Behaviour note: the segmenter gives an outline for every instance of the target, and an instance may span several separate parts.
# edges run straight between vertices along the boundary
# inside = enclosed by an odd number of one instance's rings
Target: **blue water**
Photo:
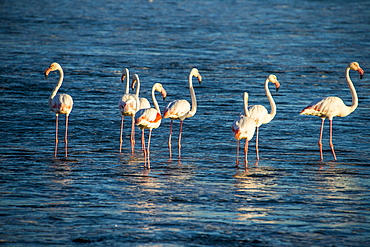
[[[0,2],[0,137],[0,243],[5,246],[72,246],[85,244],[91,246],[365,246],[370,240],[370,144],[370,87],[368,81],[370,48],[370,1],[221,1],[144,1],[5,1]],[[132,155],[129,141],[130,120],[126,120],[123,153],[118,153],[120,118],[117,102],[125,90],[120,78],[122,68],[129,68],[131,73],[139,74],[142,86],[141,95],[150,99],[151,85],[161,82],[169,94],[166,101],[158,100],[161,108],[174,99],[190,99],[186,78],[192,66],[198,68],[203,78],[202,84],[194,83],[198,104],[197,115],[184,121],[181,159],[177,158],[178,120],[174,125],[174,157],[170,160],[167,146],[169,119],[163,119],[161,127],[153,131],[151,147],[151,170],[144,169],[144,160],[140,148],[140,134],[136,129],[136,151]],[[249,143],[249,168],[235,168],[235,143],[230,126],[243,108],[242,93],[248,91],[250,104],[261,104],[270,109],[263,87],[264,81],[270,73],[276,74],[282,86],[277,93],[270,87],[277,106],[277,114],[274,120],[260,128],[260,163],[255,164],[254,139]],[[345,80],[344,70],[351,61],[358,61],[366,73],[361,81],[356,71],[350,73],[359,97],[359,107],[346,118],[334,118],[334,140],[338,161],[333,162],[328,143],[328,125],[324,133],[324,162],[320,162],[317,144],[320,125],[320,118],[299,115],[300,111],[314,99],[332,95],[341,97],[347,105],[351,105],[351,96]],[[69,158],[63,158],[64,115],[60,117],[60,145],[58,158],[53,158],[55,117],[48,107],[48,98],[58,79],[58,72],[52,72],[46,81],[42,72],[53,62],[61,63],[66,77],[60,92],[69,94],[75,99],[69,125]]]

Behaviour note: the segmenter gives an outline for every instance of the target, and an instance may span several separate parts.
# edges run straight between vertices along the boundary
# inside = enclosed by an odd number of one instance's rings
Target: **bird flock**
[[[131,148],[131,152],[134,153],[135,141],[135,124],[141,131],[141,146],[145,161],[144,166],[150,169],[150,145],[152,130],[159,127],[163,118],[170,118],[170,127],[168,143],[169,153],[170,159],[172,156],[172,130],[173,120],[180,120],[180,126],[178,144],[178,156],[181,157],[181,138],[184,120],[194,116],[197,110],[197,103],[192,81],[195,76],[201,84],[202,77],[197,68],[193,68],[190,72],[188,78],[188,83],[191,99],[191,104],[186,100],[175,100],[169,103],[164,109],[163,113],[161,113],[155,93],[160,92],[164,100],[168,94],[161,83],[156,83],[152,86],[151,95],[154,108],[150,106],[148,99],[139,97],[140,87],[140,80],[137,74],[132,75],[131,86],[132,90],[136,89],[135,94],[130,94],[129,91],[130,84],[129,79],[130,77],[128,69],[123,69],[121,79],[122,83],[126,83],[125,93],[119,100],[118,107],[122,117],[121,119],[119,149],[120,154],[122,151],[124,123],[124,116],[130,116],[132,121],[130,138]],[[239,165],[240,140],[245,139],[244,154],[244,164],[247,168],[248,160],[248,143],[256,134],[256,160],[259,160],[259,150],[258,146],[259,138],[259,127],[272,121],[276,114],[276,105],[269,89],[269,82],[275,85],[276,91],[280,88],[280,84],[276,76],[271,74],[266,79],[264,85],[265,92],[271,107],[270,114],[263,105],[248,105],[248,100],[249,96],[247,92],[243,92],[244,109],[233,122],[231,128],[237,143],[236,158],[236,167]],[[345,72],[346,80],[352,96],[352,104],[347,107],[339,97],[328,97],[321,99],[312,101],[309,105],[300,112],[300,115],[308,115],[317,116],[322,119],[318,144],[320,153],[320,161],[323,161],[322,140],[324,122],[326,118],[329,120],[330,128],[330,133],[329,144],[334,160],[337,160],[332,139],[332,122],[334,116],[344,117],[348,115],[356,109],[358,105],[358,99],[357,94],[350,76],[350,70],[358,71],[361,80],[365,72],[357,62],[352,62],[347,67]],[[58,147],[58,118],[59,114],[66,114],[66,124],[64,141],[65,143],[65,157],[68,157],[68,118],[73,106],[73,100],[71,96],[67,94],[57,94],[63,82],[64,75],[62,67],[58,63],[54,62],[44,71],[45,79],[53,71],[59,71],[60,75],[59,79],[49,98],[49,108],[55,113],[56,119],[55,144],[54,157],[57,157]],[[145,129],[149,129],[149,134],[147,144],[145,142]]]

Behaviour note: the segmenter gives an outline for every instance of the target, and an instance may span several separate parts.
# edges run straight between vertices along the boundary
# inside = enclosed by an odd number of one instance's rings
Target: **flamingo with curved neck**
[[[321,118],[322,120],[319,139],[318,143],[320,151],[320,161],[324,160],[323,159],[322,142],[322,138],[324,123],[325,119],[328,118],[330,127],[330,131],[329,144],[334,160],[337,160],[332,139],[332,125],[333,117],[337,116],[340,117],[345,117],[351,113],[357,108],[358,104],[358,99],[356,90],[350,77],[350,70],[358,71],[361,80],[363,78],[364,72],[357,62],[351,62],[347,67],[345,72],[347,83],[351,93],[352,99],[352,105],[348,106],[344,104],[343,100],[338,97],[327,97],[320,100],[316,100],[312,102],[304,109],[300,113],[300,115],[308,115],[317,116]]]
[[[64,137],[65,145],[65,157],[68,157],[68,123],[69,115],[72,110],[73,104],[73,100],[71,96],[67,94],[57,94],[57,93],[63,82],[64,77],[64,73],[62,67],[58,63],[54,62],[44,71],[45,78],[47,79],[50,72],[58,70],[60,74],[59,80],[57,84],[53,90],[49,98],[49,108],[55,113],[56,117],[56,125],[55,146],[54,157],[58,156],[57,155],[58,145],[58,118],[59,114],[66,114],[66,120],[65,139]]]
[[[256,123],[254,119],[252,117],[251,119],[251,114],[249,110],[248,109],[248,98],[249,96],[247,92],[244,92],[243,96],[244,102],[244,115],[242,115],[235,119],[232,125],[232,131],[237,142],[236,161],[236,167],[238,167],[239,163],[239,157],[240,141],[241,139],[245,139],[244,155],[245,155],[245,167],[247,167],[248,161],[247,157],[248,153],[248,144],[251,139],[252,139],[255,132],[256,127]]]
[[[125,93],[120,99],[118,103],[118,106],[122,117],[121,118],[120,139],[120,144],[119,151],[121,154],[122,150],[123,137],[124,121],[124,117],[129,115],[132,119],[131,132],[130,143],[131,141],[131,152],[134,153],[135,139],[135,131],[134,116],[137,110],[139,104],[139,100],[137,96],[134,94],[129,94],[129,71],[126,67],[123,71],[121,78],[123,84],[126,78],[126,84]]]
[[[280,84],[275,75],[272,74],[268,76],[268,77],[265,81],[264,86],[265,92],[267,97],[270,104],[271,110],[269,114],[267,110],[264,106],[260,105],[253,105],[249,106],[249,110],[250,112],[251,118],[255,119],[256,123],[256,152],[257,162],[259,159],[259,128],[262,124],[266,124],[268,123],[275,117],[276,113],[276,105],[270,92],[268,85],[269,82],[275,84],[276,90],[277,92],[280,87]]]
[[[200,84],[202,80],[202,77],[197,69],[193,68],[190,72],[188,78],[188,84],[192,102],[192,106],[187,100],[175,100],[171,102],[165,107],[163,115],[164,118],[170,118],[171,122],[170,123],[170,133],[168,142],[170,157],[172,157],[172,147],[171,143],[172,135],[172,130],[173,120],[180,120],[180,125],[179,138],[178,142],[179,158],[181,155],[181,140],[183,121],[187,118],[194,116],[197,110],[197,103],[192,81],[192,77],[197,77]]]
[[[162,118],[160,109],[157,101],[155,95],[156,90],[162,94],[163,99],[166,99],[167,93],[163,87],[161,83],[155,83],[152,88],[152,97],[153,103],[155,108],[151,108],[141,109],[135,113],[135,124],[141,129],[142,133],[142,144],[145,162],[148,164],[147,167],[150,168],[150,144],[152,129],[156,129],[160,126]],[[147,149],[145,149],[145,143],[144,130],[149,128],[149,133]]]

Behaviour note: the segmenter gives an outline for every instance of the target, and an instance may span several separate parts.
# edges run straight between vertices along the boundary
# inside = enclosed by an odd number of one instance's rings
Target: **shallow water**
[[[368,38],[370,1],[302,1],[296,4],[289,1],[155,1],[111,1],[1,1],[0,51],[2,62],[0,66],[0,133],[2,140],[0,146],[1,210],[0,242],[8,246],[73,245],[85,243],[97,246],[228,246],[363,246],[370,241],[370,190],[369,181],[370,145],[369,111],[370,89],[367,78],[370,42]],[[136,153],[130,154],[128,118],[126,122],[123,154],[118,154],[120,117],[116,103],[125,90],[120,80],[121,70],[126,67],[141,78],[141,96],[150,98],[151,85],[161,81],[168,93],[167,101],[159,101],[161,109],[173,99],[190,99],[186,78],[192,67],[197,67],[204,78],[202,84],[194,83],[198,104],[197,115],[184,121],[181,159],[177,158],[177,138],[179,123],[174,124],[174,158],[170,161],[167,146],[169,119],[163,119],[161,127],[153,131],[151,147],[151,170],[144,169],[144,160],[140,148],[139,129],[136,130]],[[231,131],[232,121],[243,108],[242,93],[248,91],[251,104],[263,104],[270,110],[262,84],[270,73],[276,74],[282,86],[277,93],[270,87],[277,106],[277,114],[274,120],[260,128],[260,163],[255,165],[254,139],[249,143],[249,169],[235,168],[235,144]],[[299,115],[300,110],[317,98],[331,95],[340,96],[348,106],[352,99],[345,81],[344,70],[351,61],[358,61],[366,73],[362,81],[356,72],[350,72],[359,97],[359,107],[346,118],[334,118],[334,140],[338,161],[333,162],[328,143],[328,125],[324,133],[324,162],[319,162],[317,142],[320,125],[320,118]],[[48,97],[59,76],[57,72],[50,73],[48,81],[43,78],[43,71],[54,61],[62,65],[66,77],[59,92],[71,94],[75,102],[69,124],[69,158],[63,158],[64,115],[60,117],[60,142],[58,159],[53,157],[55,116],[48,109]]]

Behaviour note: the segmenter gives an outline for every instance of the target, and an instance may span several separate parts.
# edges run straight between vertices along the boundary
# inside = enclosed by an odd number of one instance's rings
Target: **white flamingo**
[[[160,126],[162,117],[158,103],[155,97],[155,90],[161,93],[164,100],[167,94],[163,86],[159,83],[155,83],[152,88],[152,97],[153,103],[155,108],[150,108],[142,109],[136,112],[135,117],[135,123],[142,131],[142,141],[145,163],[147,162],[149,169],[150,167],[150,144],[152,129],[158,128]],[[149,133],[147,149],[145,149],[145,145],[144,130],[149,128]]]
[[[268,123],[275,117],[276,113],[276,105],[271,94],[268,86],[268,82],[275,84],[276,90],[277,92],[280,87],[280,84],[275,75],[272,74],[268,76],[268,77],[265,81],[264,86],[266,95],[269,101],[271,109],[271,110],[270,114],[265,107],[261,105],[252,105],[248,107],[250,113],[250,117],[254,119],[256,122],[256,152],[257,162],[259,159],[259,128],[262,124],[266,124]]]
[[[136,84],[136,90],[135,94],[139,99],[140,104],[140,108],[138,109],[144,109],[149,108],[151,107],[149,102],[148,99],[147,99],[143,97],[139,97],[140,85],[140,80],[138,75],[136,74],[134,74],[132,78],[131,86],[132,90],[134,90]]]
[[[132,119],[131,134],[130,140],[131,144],[131,152],[134,153],[135,139],[135,131],[134,116],[137,110],[139,105],[139,101],[138,97],[134,94],[129,94],[129,71],[126,67],[123,71],[121,78],[122,83],[124,83],[125,78],[126,80],[126,86],[125,93],[120,99],[118,103],[118,105],[120,112],[122,116],[121,122],[120,137],[120,144],[119,151],[121,154],[123,140],[122,138],[124,126],[124,117],[129,115]]]
[[[59,114],[66,114],[66,118],[65,139],[64,137],[65,145],[65,157],[68,157],[68,122],[69,114],[71,113],[73,105],[73,100],[71,96],[67,94],[57,94],[57,93],[63,82],[64,75],[62,67],[58,63],[54,62],[44,71],[45,78],[47,79],[48,75],[52,71],[58,70],[60,74],[59,80],[56,86],[52,92],[49,98],[49,108],[55,113],[56,117],[56,127],[55,144],[55,148],[54,157],[58,156],[57,155],[58,145],[58,118]]]
[[[306,108],[301,111],[300,115],[308,115],[317,116],[321,118],[322,120],[319,139],[318,143],[320,151],[320,161],[324,160],[323,159],[322,142],[322,138],[324,123],[325,119],[328,118],[330,126],[330,138],[329,143],[334,160],[337,160],[332,139],[332,121],[334,116],[343,117],[347,116],[351,113],[357,108],[358,104],[358,99],[357,94],[352,81],[350,78],[349,72],[351,69],[357,71],[360,75],[360,79],[362,79],[364,72],[357,62],[353,62],[348,65],[345,73],[348,86],[350,90],[352,98],[352,102],[351,106],[346,106],[342,100],[338,97],[327,97],[323,99],[314,101],[309,104]]]
[[[237,142],[236,161],[236,165],[238,168],[239,162],[239,157],[240,141],[241,139],[245,139],[245,145],[244,149],[245,159],[245,167],[247,167],[248,161],[247,157],[248,153],[248,142],[252,139],[255,132],[256,126],[256,121],[252,118],[250,117],[250,113],[248,109],[248,93],[244,92],[243,96],[244,102],[244,115],[240,115],[239,117],[235,119],[232,125],[232,131]]]
[[[192,107],[187,100],[175,100],[171,102],[165,107],[163,115],[164,118],[170,118],[171,122],[170,123],[170,133],[168,142],[170,157],[172,157],[172,147],[171,143],[172,133],[172,128],[173,120],[180,120],[180,127],[178,143],[179,157],[181,156],[181,141],[182,129],[183,121],[187,118],[192,117],[196,113],[197,107],[197,103],[195,94],[192,82],[192,76],[197,77],[200,84],[202,80],[202,77],[197,69],[193,68],[189,74],[188,80],[188,84],[192,101]]]

